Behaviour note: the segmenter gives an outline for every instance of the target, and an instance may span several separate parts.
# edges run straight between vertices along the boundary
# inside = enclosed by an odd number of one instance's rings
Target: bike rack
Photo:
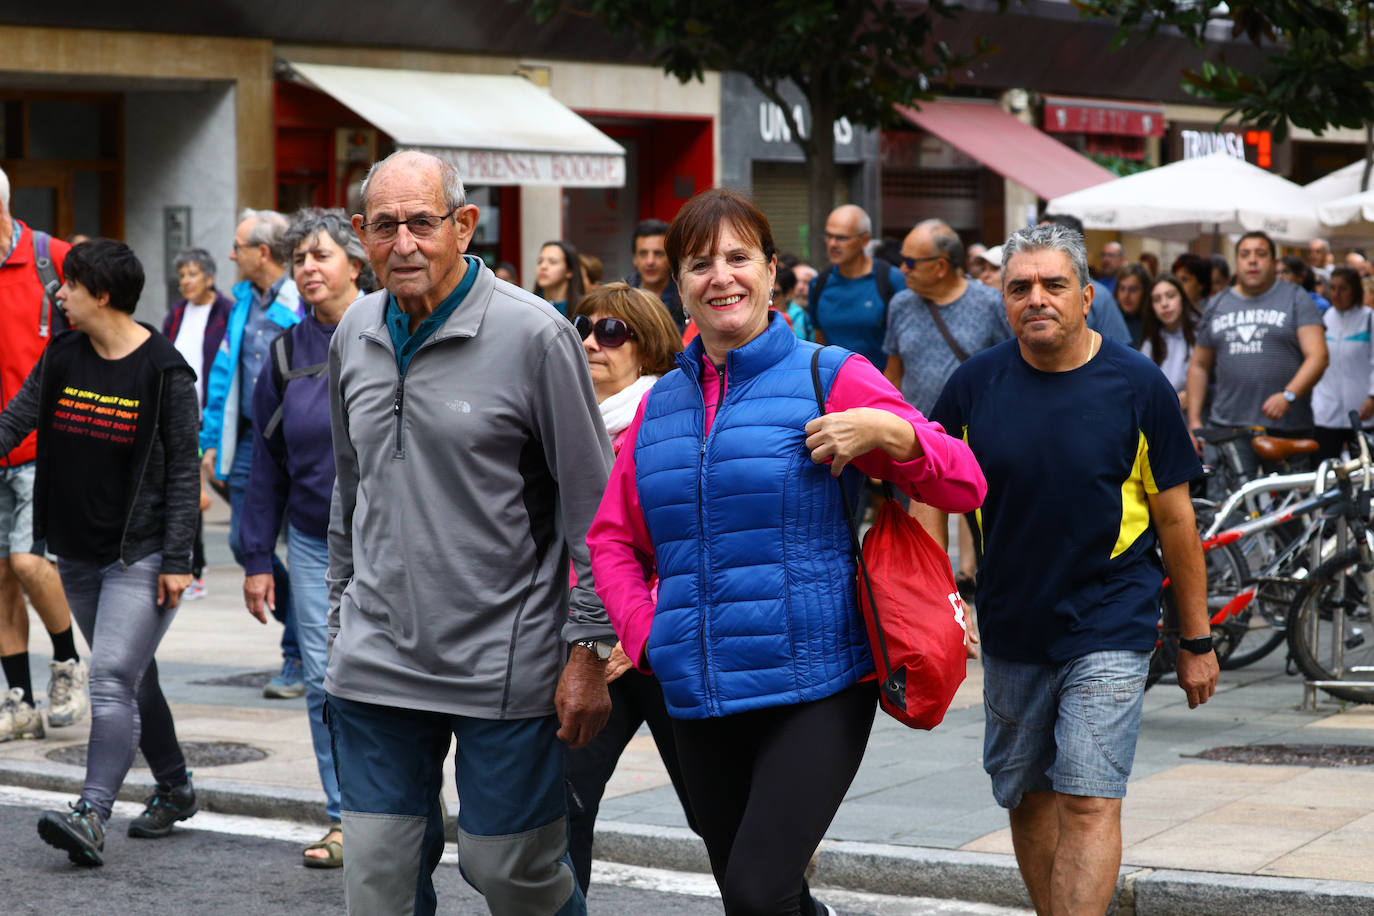
[[[1316,712],[1317,688],[1340,687],[1349,687],[1374,689],[1374,681],[1326,680],[1305,680],[1303,700],[1301,708],[1303,711]],[[1374,670],[1373,667],[1366,670]]]

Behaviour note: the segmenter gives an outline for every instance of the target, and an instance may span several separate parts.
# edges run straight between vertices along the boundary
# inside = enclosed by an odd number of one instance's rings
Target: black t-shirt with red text
[[[58,482],[63,498],[50,500],[47,507],[48,550],[60,556],[99,562],[118,560],[128,506],[129,483],[134,474],[135,438],[140,411],[153,408],[140,402],[139,386],[145,372],[150,348],[146,342],[124,358],[113,360],[101,358],[88,340],[84,340],[56,402],[48,443],[48,458],[53,480]],[[68,541],[64,533],[80,534]]]

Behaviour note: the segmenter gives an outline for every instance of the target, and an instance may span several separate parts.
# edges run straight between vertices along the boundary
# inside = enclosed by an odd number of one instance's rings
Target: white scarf
[[[607,433],[613,439],[628,427],[632,421],[644,394],[652,387],[660,376],[650,374],[641,376],[624,389],[600,402],[599,406]]]

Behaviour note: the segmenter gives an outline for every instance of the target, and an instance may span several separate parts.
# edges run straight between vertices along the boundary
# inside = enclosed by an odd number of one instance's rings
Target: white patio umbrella
[[[1319,203],[1326,203],[1360,193],[1360,185],[1366,161],[1362,158],[1304,186],[1309,198]]]
[[[1374,188],[1365,192],[1352,194],[1320,205],[1317,210],[1321,222],[1330,229],[1327,233],[1341,240],[1374,238]]]
[[[1282,243],[1305,243],[1321,232],[1315,206],[1299,185],[1224,153],[1218,153],[1205,157],[1182,160],[1052,199],[1047,206],[1048,212],[1070,214],[1082,220],[1086,229],[1112,230],[1160,238],[1190,240],[1203,235],[1261,230]]]

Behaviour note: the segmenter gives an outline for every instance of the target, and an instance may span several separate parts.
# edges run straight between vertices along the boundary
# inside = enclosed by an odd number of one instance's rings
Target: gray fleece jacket
[[[580,341],[569,323],[544,301],[500,280],[483,265],[473,287],[444,324],[417,350],[402,378],[385,320],[386,291],[371,294],[350,306],[332,339],[329,358],[331,414],[337,473],[329,526],[330,585],[328,693],[354,701],[492,719],[536,717],[553,713],[555,687],[572,641],[614,636],[594,587],[585,537],[606,485],[612,457]],[[569,592],[570,557],[579,583]]]

